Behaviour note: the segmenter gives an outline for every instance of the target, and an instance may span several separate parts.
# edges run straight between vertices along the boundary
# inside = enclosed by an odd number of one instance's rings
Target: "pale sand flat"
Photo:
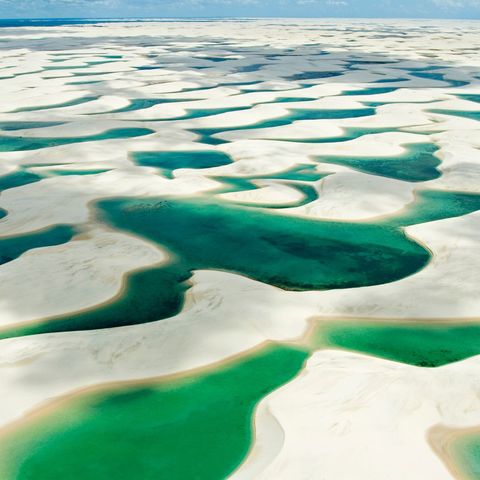
[[[57,224],[81,224],[89,221],[91,213],[88,204],[93,201],[103,198],[125,196],[131,197],[144,196],[186,196],[200,193],[217,187],[218,183],[203,177],[186,175],[173,180],[167,180],[159,176],[146,173],[145,169],[137,168],[112,170],[99,175],[54,177],[3,192],[0,198],[0,206],[8,211],[9,215],[0,220],[0,237],[15,235],[42,229]]]
[[[309,293],[303,294],[288,292],[235,275],[221,272],[199,271],[192,277],[193,288],[188,291],[185,305],[181,313],[175,317],[152,323],[104,330],[41,335],[10,339],[1,341],[0,363],[2,367],[1,388],[9,389],[10,395],[1,398],[0,425],[7,425],[50,398],[61,396],[79,389],[107,382],[132,380],[173,374],[211,364],[254,348],[269,339],[284,340],[300,336],[306,330],[306,322],[302,321],[315,313]],[[41,300],[39,296],[30,296],[32,302],[24,304],[23,320],[30,319],[41,303],[44,313],[53,312],[55,306]],[[57,279],[50,289],[52,297],[58,298],[66,288],[61,282],[61,265],[55,270]],[[71,306],[80,302],[87,306],[84,296],[65,295],[65,300]],[[22,260],[34,279],[33,252]],[[64,249],[65,267],[71,262],[77,263],[72,251]],[[19,319],[19,308],[10,304],[9,310]],[[72,284],[67,291],[81,293]],[[108,289],[97,284],[98,291],[105,293]],[[36,378],[35,382],[26,381],[27,378]],[[118,280],[112,278],[110,285]]]
[[[288,292],[229,273],[200,271],[192,278],[193,288],[187,292],[187,301],[181,313],[175,317],[149,324],[98,331],[62,333],[12,339],[1,341],[3,361],[12,371],[5,375],[7,389],[15,393],[1,401],[8,403],[2,408],[4,424],[14,420],[46,399],[99,383],[165,375],[207,365],[247,350],[268,339],[285,340],[296,338],[307,330],[307,319],[317,315],[362,318],[456,318],[480,316],[480,302],[474,292],[477,286],[476,264],[470,250],[480,241],[475,225],[480,219],[480,215],[473,214],[464,217],[425,224],[414,228],[417,237],[429,241],[435,256],[431,263],[418,274],[388,285],[320,292]],[[47,366],[58,361],[59,352],[67,358],[77,374],[73,376]],[[41,373],[43,381],[40,388],[35,383],[35,395],[31,391],[32,386],[27,382],[17,383],[18,379]],[[76,299],[71,295],[78,290],[72,286],[69,295],[62,294],[63,285],[59,283],[59,289],[51,294],[65,299],[73,306]],[[25,321],[33,316],[20,316],[17,308],[11,308],[12,321]],[[42,300],[35,305],[32,299],[27,305],[31,313],[46,307]],[[108,352],[109,362],[100,361],[92,352],[101,351]],[[39,251],[20,257],[28,264]],[[33,278],[35,269],[25,268]],[[468,239],[468,231],[476,232]]]
[[[415,187],[412,183],[368,175],[357,172],[338,172],[333,175],[328,176],[319,183],[319,199],[299,207],[283,209],[281,213],[298,216],[303,216],[320,219],[345,220],[364,220],[395,213],[414,200],[413,192]]]
[[[254,190],[248,190],[236,192],[232,192],[219,195],[219,197],[230,201],[249,204],[270,205],[287,205],[292,204],[294,205],[302,200],[304,196],[301,192],[290,186],[279,183],[275,183],[269,184],[272,182],[257,180],[259,181],[252,182],[260,187]]]
[[[479,379],[477,374],[480,363],[479,356],[461,362],[434,369],[414,367],[347,352],[325,350],[317,352],[309,359],[303,372],[292,381],[263,399],[255,413],[256,438],[253,450],[242,467],[229,478],[236,479],[289,479],[296,478],[333,480],[354,478],[360,480],[455,479],[429,445],[427,435],[429,429],[438,424],[461,428],[478,425],[480,421]]]
[[[401,280],[384,285],[323,292],[319,293],[321,300],[319,306],[320,314],[351,317],[431,319],[458,318],[480,318],[480,303],[477,291],[476,273],[480,267],[480,259],[476,253],[480,245],[480,213],[474,213],[466,216],[411,226],[405,229],[407,234],[428,247],[433,253],[433,257],[428,265],[417,273]]]
[[[246,176],[273,173],[302,164],[315,165],[314,157],[324,155],[373,156],[389,157],[404,154],[404,144],[434,141],[442,148],[436,154],[442,161],[440,178],[415,185],[365,174],[331,164],[318,164],[317,171],[334,174],[314,184],[321,194],[319,201],[283,212],[294,215],[359,221],[400,211],[410,203],[415,189],[437,189],[479,192],[478,121],[428,112],[433,108],[475,111],[475,103],[453,97],[457,93],[477,93],[479,54],[464,48],[478,42],[478,22],[381,21],[386,26],[410,33],[402,43],[394,36],[376,39],[377,21],[301,20],[270,20],[245,22],[208,22],[190,23],[174,22],[161,23],[169,39],[163,46],[137,46],[139,36],[158,37],[158,23],[57,28],[0,32],[9,49],[0,51],[0,75],[12,76],[2,81],[1,121],[67,121],[68,125],[7,133],[34,137],[90,135],[121,126],[152,128],[156,133],[147,137],[61,146],[34,151],[0,153],[3,175],[22,165],[57,163],[78,168],[94,165],[111,166],[113,171],[86,177],[55,177],[1,193],[0,206],[10,213],[0,221],[0,236],[24,233],[61,223],[95,222],[88,202],[112,196],[153,196],[205,194],[220,186],[210,175]],[[408,227],[407,233],[431,250],[434,258],[421,273],[387,285],[323,292],[288,292],[226,272],[195,272],[183,311],[175,317],[149,324],[105,330],[42,335],[0,341],[1,389],[10,393],[0,400],[0,423],[5,426],[53,398],[107,382],[152,378],[208,366],[271,340],[293,340],[307,331],[309,317],[327,317],[467,320],[480,317],[480,301],[477,293],[480,214]],[[438,422],[461,428],[479,424],[475,377],[479,357],[437,369],[419,369],[358,355],[330,351],[316,353],[305,373],[261,403],[258,412],[258,439],[249,478],[327,478],[405,479],[452,478],[427,444],[426,431]],[[0,299],[2,325],[13,325],[96,305],[119,295],[126,272],[168,261],[166,252],[138,239],[88,224],[87,234],[64,245],[32,250],[0,268]],[[194,143],[197,137],[186,129],[239,127],[285,116],[290,108],[364,108],[363,101],[400,102],[378,107],[376,116],[330,121],[307,121],[260,131],[252,129],[217,135],[235,141],[216,147]],[[175,171],[173,181],[160,177],[156,169],[135,166],[128,154],[135,151],[211,149],[229,154],[234,163],[213,169]],[[227,39],[237,46],[266,49],[271,53],[293,47],[298,57],[276,59],[255,72],[234,73],[236,69],[253,63],[249,53],[232,55],[225,66],[216,65],[194,73],[189,49],[201,46],[193,37]],[[338,71],[352,53],[363,59],[403,59],[393,64],[362,67],[345,75],[319,80],[307,88],[285,77],[304,71]],[[412,133],[383,133],[337,144],[298,144],[261,138],[306,139],[339,135],[348,127],[404,128]],[[73,69],[42,71],[60,45],[75,55],[65,65],[82,65],[105,53],[124,55],[122,60],[89,68],[90,75],[75,77]],[[286,201],[294,198],[280,181],[268,181],[262,189],[230,195],[234,201]],[[179,105],[167,104],[120,114],[107,113],[135,99],[159,95],[186,100]],[[377,86],[376,80],[406,76],[408,81],[395,84],[400,89],[386,94],[341,96],[342,92]],[[180,121],[169,121],[191,108],[231,108],[251,105],[251,109]],[[418,79],[402,69],[426,67],[432,64],[449,65],[446,80]],[[99,94],[98,101],[45,111],[7,113],[16,108],[45,106]],[[144,54],[171,55],[170,47],[178,48],[178,62],[153,71],[136,69],[156,63]],[[273,103],[278,96],[319,98],[311,102]],[[332,54],[312,62],[310,42]],[[450,75],[473,82],[469,87],[452,88],[448,82]],[[98,44],[99,33],[114,39],[121,36],[124,45]],[[221,82],[251,82],[249,94],[238,86],[216,87]],[[75,81],[98,81],[95,87],[67,84]],[[163,122],[136,122],[150,118],[167,119]],[[203,53],[217,49],[206,43]],[[205,90],[185,92],[180,90],[201,87]],[[331,26],[343,28],[332,36]],[[217,48],[219,56],[230,49]]]
[[[168,264],[168,255],[157,247],[135,237],[123,233],[97,228],[91,230],[68,243],[52,247],[46,247],[28,251],[16,260],[3,265],[0,269],[0,276],[2,280],[0,308],[1,312],[0,328],[4,328],[13,323],[17,324],[20,317],[24,323],[42,316],[55,316],[69,310],[78,310],[104,302],[119,292],[122,286],[123,276],[127,272],[156,264]],[[48,282],[45,282],[45,272],[48,272]],[[74,296],[67,294],[74,291]]]

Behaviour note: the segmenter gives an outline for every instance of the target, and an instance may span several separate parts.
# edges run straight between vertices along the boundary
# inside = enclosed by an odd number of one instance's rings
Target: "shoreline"
[[[475,427],[457,428],[453,428],[443,425],[438,425],[431,428],[427,433],[427,439],[432,448],[457,480],[474,480],[467,472],[462,469],[458,459],[455,459],[455,455],[458,454],[452,444],[466,435],[476,434],[480,440],[480,426]]]

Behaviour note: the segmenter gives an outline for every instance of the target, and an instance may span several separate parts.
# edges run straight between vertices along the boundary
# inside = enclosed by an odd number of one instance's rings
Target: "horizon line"
[[[239,15],[237,16],[149,16],[145,17],[139,16],[111,17],[72,17],[68,16],[56,17],[0,17],[0,21],[23,21],[34,20],[43,21],[72,20],[107,21],[143,21],[148,20],[152,21],[167,20],[240,20],[285,19],[314,20],[318,19],[331,20],[336,20],[340,19],[347,20],[457,20],[480,21],[480,17],[474,18],[461,16],[457,17],[410,17],[394,16],[390,17],[374,16],[367,17],[329,16],[313,16],[309,17],[299,16],[247,16]]]

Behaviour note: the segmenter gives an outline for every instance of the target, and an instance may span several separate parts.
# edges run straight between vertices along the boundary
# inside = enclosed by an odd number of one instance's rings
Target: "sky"
[[[403,18],[457,18],[480,19],[480,0],[0,0],[0,18],[46,18],[91,17],[113,18],[130,17],[234,17],[238,16],[257,17],[340,17]]]

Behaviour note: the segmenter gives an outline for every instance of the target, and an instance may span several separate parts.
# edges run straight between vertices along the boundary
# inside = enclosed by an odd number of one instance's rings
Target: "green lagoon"
[[[147,128],[119,128],[108,130],[98,134],[74,137],[32,137],[14,136],[0,135],[0,152],[9,152],[33,150],[77,143],[116,139],[125,139],[143,136],[155,133],[155,131]]]
[[[134,479],[151,480],[165,479],[174,480],[220,480],[226,478],[246,457],[252,441],[252,425],[254,408],[261,399],[297,375],[308,355],[306,351],[290,347],[271,345],[241,359],[228,362],[214,370],[172,379],[147,381],[138,385],[121,384],[117,387],[105,387],[96,392],[77,395],[66,401],[52,412],[45,414],[3,438],[0,444],[0,477],[4,480],[51,480],[55,478],[66,480],[130,480]]]

